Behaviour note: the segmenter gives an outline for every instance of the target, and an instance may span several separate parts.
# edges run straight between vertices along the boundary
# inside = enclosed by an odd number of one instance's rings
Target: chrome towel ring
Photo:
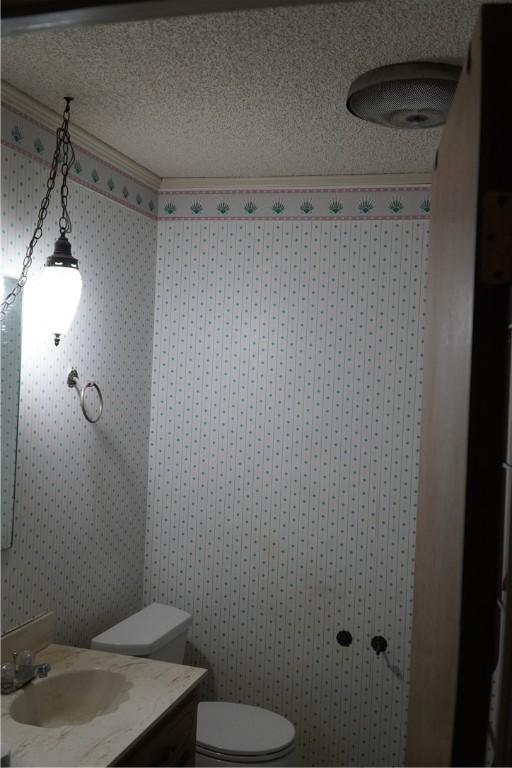
[[[92,381],[87,381],[83,387],[79,386],[77,369],[73,368],[69,372],[67,380],[68,387],[73,388],[74,386],[79,394],[81,409],[87,421],[94,424],[98,422],[102,414],[103,408],[103,400],[101,391],[98,385]],[[88,388],[92,388],[96,390],[99,401],[99,412],[96,418],[90,417],[86,410],[85,403],[85,393]]]

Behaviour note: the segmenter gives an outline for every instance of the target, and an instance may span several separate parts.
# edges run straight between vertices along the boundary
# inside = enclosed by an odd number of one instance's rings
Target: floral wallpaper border
[[[182,220],[205,219],[209,220],[232,219],[332,220],[357,219],[429,219],[431,209],[430,184],[405,187],[396,187],[285,189],[193,190],[161,191],[159,195],[159,219],[177,219]]]
[[[346,188],[323,187],[307,189],[279,188],[249,188],[213,190],[193,189],[168,191],[151,188],[75,144],[75,160],[70,175],[74,181],[153,219],[168,220],[251,220],[280,219],[284,220],[405,219],[429,219],[431,210],[430,185]],[[2,144],[49,165],[54,151],[55,136],[52,131],[7,104],[2,104]]]
[[[75,160],[69,175],[74,181],[147,216],[156,220],[158,201],[158,189],[153,189],[87,151],[74,142]],[[55,147],[55,134],[47,128],[7,104],[2,103],[2,144],[43,163],[49,166]]]

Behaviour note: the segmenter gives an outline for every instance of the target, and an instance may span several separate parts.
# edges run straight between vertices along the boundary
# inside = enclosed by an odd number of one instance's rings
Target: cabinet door
[[[163,718],[132,747],[128,750],[112,765],[151,768],[178,766],[195,766],[196,725],[198,698],[197,693],[192,693],[168,715]]]

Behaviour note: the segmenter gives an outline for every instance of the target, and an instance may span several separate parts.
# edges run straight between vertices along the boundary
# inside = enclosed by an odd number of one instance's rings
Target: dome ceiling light
[[[432,62],[407,62],[380,67],[370,71],[357,78],[350,87],[346,104],[349,111],[358,118],[391,128],[412,129],[422,129],[438,127],[446,122],[462,67],[448,64]]]

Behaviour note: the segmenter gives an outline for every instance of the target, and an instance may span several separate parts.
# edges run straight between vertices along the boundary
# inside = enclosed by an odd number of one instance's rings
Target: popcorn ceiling
[[[62,94],[74,94],[73,117],[80,126],[161,176],[188,177],[237,177],[340,174],[368,174],[430,171],[440,131],[406,132],[388,130],[359,121],[348,113],[344,103],[352,79],[373,67],[405,60],[463,57],[476,20],[479,0],[444,1],[390,0],[386,2],[356,2],[268,9],[74,28],[5,38],[2,51],[3,79],[60,113]]]

